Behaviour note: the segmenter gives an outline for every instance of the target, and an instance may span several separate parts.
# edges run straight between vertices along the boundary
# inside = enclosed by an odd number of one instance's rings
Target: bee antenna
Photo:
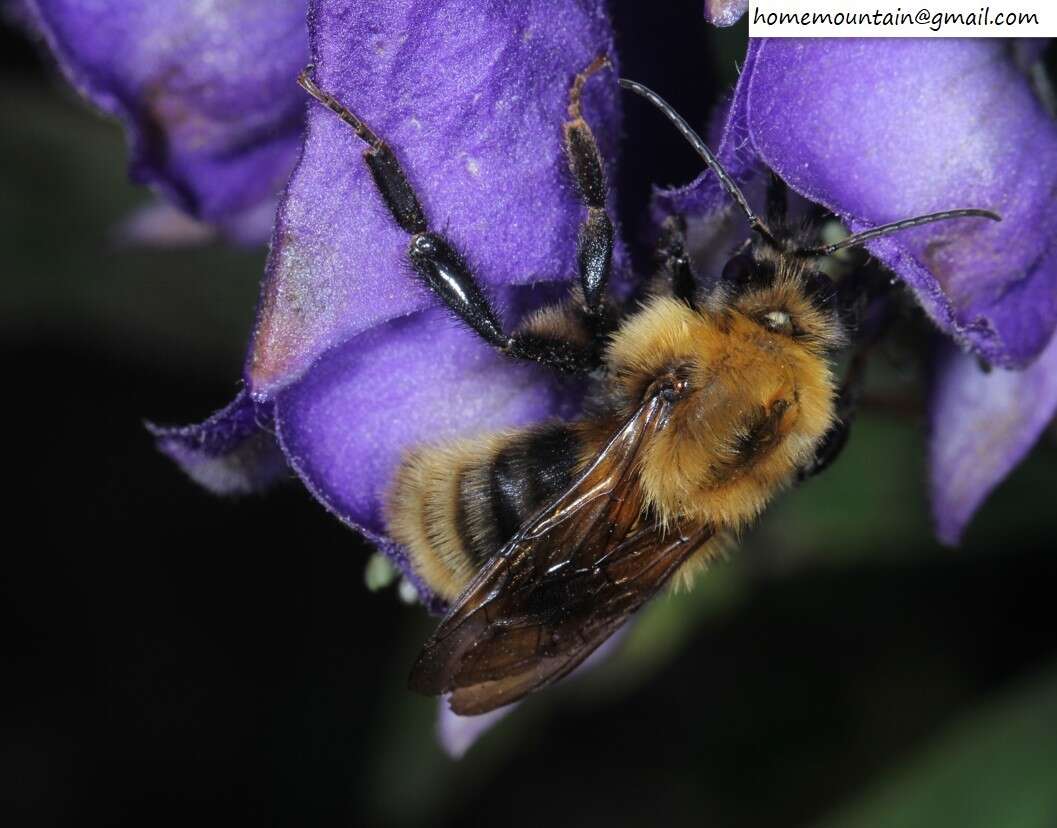
[[[649,88],[635,81],[622,78],[619,81],[621,87],[642,96],[665,115],[697,152],[709,168],[715,172],[724,188],[745,214],[752,230],[758,233],[768,242],[776,247],[781,247],[770,230],[761,218],[754,213],[745,196],[731,177],[724,169],[714,154],[696,132],[674,108]]]
[[[938,221],[969,217],[979,217],[1001,222],[1001,216],[992,211],[981,209],[957,209],[922,215],[878,226],[847,237],[835,243],[808,248],[801,248],[794,251],[795,255],[808,257],[829,255],[837,251],[862,244],[867,241],[905,229]]]

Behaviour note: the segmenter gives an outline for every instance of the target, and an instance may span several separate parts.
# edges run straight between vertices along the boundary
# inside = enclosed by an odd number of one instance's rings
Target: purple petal
[[[196,482],[213,493],[223,495],[245,494],[265,488],[288,473],[288,467],[272,433],[273,425],[272,404],[256,404],[246,391],[241,391],[232,403],[200,424],[186,427],[164,427],[148,424],[148,428],[155,437],[159,450],[171,458]]]
[[[274,197],[284,183],[296,159],[303,125],[304,100],[294,80],[308,57],[304,0],[174,3],[151,0],[33,0],[37,22],[70,81],[98,107],[124,121],[131,148],[131,172],[134,179],[155,187],[173,202],[202,220],[220,223]]]
[[[936,325],[992,363],[1025,365],[1045,347],[1057,323],[1057,214],[1052,205],[1057,186],[1057,126],[1043,110],[1005,43],[980,39],[784,40],[759,41],[746,95],[749,134],[763,161],[800,193],[838,213],[854,231],[927,212],[960,207],[989,208],[1003,215],[1001,224],[974,219],[932,225],[870,242],[869,249],[908,283]]]
[[[704,7],[704,17],[712,24],[721,27],[729,27],[738,22],[748,9],[749,0],[705,0]]]
[[[945,343],[931,399],[930,482],[934,520],[940,540],[949,544],[957,543],[970,518],[987,496],[1025,456],[1057,413],[1057,341],[1056,337],[1032,365],[1023,371],[997,369],[985,373],[976,359]]]
[[[471,716],[460,716],[451,711],[445,696],[438,699],[437,738],[444,752],[451,758],[457,760],[462,758],[469,749],[480,737],[517,708],[518,704],[508,705],[481,715]]]
[[[472,262],[483,283],[493,286],[568,279],[575,271],[576,238],[584,212],[569,178],[562,143],[562,124],[567,119],[568,89],[574,76],[600,54],[612,54],[612,36],[602,0],[540,0],[503,4],[471,0],[402,0],[378,6],[346,1],[312,3],[309,20],[317,83],[346,103],[394,148],[420,198],[432,227],[447,233]],[[406,256],[408,238],[388,214],[363,163],[364,143],[326,107],[312,104],[304,153],[281,203],[248,373],[253,393],[268,397],[301,374],[320,354],[385,321],[436,304],[428,291],[414,280]],[[585,94],[585,112],[608,158],[614,155],[619,112],[615,70],[607,70],[591,81]]]
[[[574,396],[547,371],[507,361],[437,308],[395,320],[355,337],[320,358],[300,381],[289,386],[275,399],[278,436],[292,466],[315,496],[344,522],[376,539],[386,533],[382,506],[387,488],[406,448],[462,436],[472,436],[573,413]],[[407,575],[406,561],[395,561]]]

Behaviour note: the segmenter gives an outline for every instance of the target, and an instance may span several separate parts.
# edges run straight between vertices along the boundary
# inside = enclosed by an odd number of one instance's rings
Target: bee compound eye
[[[722,281],[740,287],[750,286],[755,280],[756,272],[756,264],[751,255],[747,253],[741,253],[728,260],[723,269],[721,277]]]

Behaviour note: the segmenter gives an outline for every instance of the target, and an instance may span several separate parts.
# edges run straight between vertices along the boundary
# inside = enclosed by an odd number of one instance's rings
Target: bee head
[[[842,347],[846,339],[837,288],[829,277],[813,267],[811,260],[786,253],[763,241],[758,241],[745,247],[728,260],[710,302],[715,309],[725,308],[741,314],[770,333],[796,341],[814,350],[829,351]]]

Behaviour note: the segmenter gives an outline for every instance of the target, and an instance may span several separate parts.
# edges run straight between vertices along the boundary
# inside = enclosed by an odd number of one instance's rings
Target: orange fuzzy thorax
[[[670,298],[655,298],[621,327],[608,352],[609,366],[631,405],[654,378],[673,367],[680,367],[689,379],[689,395],[673,405],[670,422],[650,443],[639,471],[647,503],[665,523],[702,521],[736,530],[757,516],[771,498],[812,456],[818,443],[834,421],[835,380],[817,339],[805,337],[800,341],[766,329],[740,308],[747,302],[759,301],[761,307],[783,307],[806,318],[813,310],[792,285],[769,287],[767,296],[749,297],[738,304],[697,310]],[[750,425],[761,412],[777,412],[773,438],[760,450],[747,454],[743,448]]]

